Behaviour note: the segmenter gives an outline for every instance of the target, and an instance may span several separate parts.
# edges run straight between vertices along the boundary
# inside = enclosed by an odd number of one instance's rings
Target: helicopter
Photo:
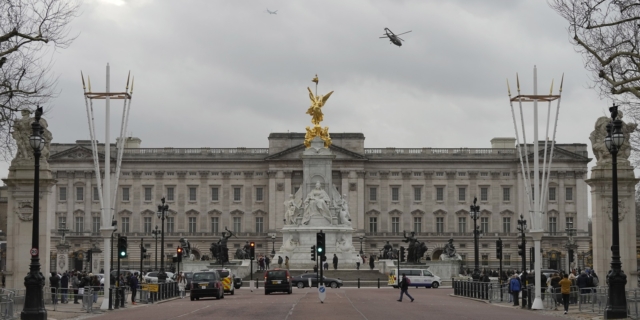
[[[409,31],[395,35],[390,29],[386,28],[384,28],[386,35],[385,35],[379,38],[389,38],[390,42],[399,47],[402,46],[402,42],[400,41],[405,41],[398,36],[404,34],[411,32],[412,31]]]

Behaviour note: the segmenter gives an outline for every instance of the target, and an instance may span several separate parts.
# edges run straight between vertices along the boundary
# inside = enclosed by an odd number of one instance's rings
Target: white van
[[[405,274],[409,279],[411,283],[410,287],[438,288],[441,283],[441,279],[437,276],[432,273],[428,270],[424,269],[400,269],[400,279],[396,277],[397,269],[391,269],[389,276],[388,285],[398,289],[398,283],[401,279],[402,274]]]

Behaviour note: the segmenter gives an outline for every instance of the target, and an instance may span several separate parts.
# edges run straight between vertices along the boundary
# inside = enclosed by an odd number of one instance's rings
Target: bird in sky
[[[271,11],[267,8],[266,11],[268,12],[266,13],[273,14],[277,15],[277,11],[279,10]]]

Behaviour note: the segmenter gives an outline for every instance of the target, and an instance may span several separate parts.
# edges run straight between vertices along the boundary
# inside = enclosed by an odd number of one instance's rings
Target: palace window
[[[67,188],[65,187],[59,187],[59,201],[66,201],[67,199]]]
[[[442,217],[437,217],[436,220],[436,231],[439,235],[440,234],[444,233],[444,218]]]
[[[197,201],[197,188],[195,187],[189,187],[189,201]]]
[[[459,201],[466,201],[466,188],[464,187],[460,187],[459,190]]]
[[[233,225],[234,233],[240,233],[242,229],[241,226],[241,217],[234,217],[233,220]]]
[[[188,232],[190,233],[194,233],[196,232],[197,218],[195,217],[189,217],[188,222]]]
[[[555,217],[549,217],[549,233],[553,235],[557,233],[557,218]]]
[[[466,231],[466,217],[459,217],[458,222],[459,222],[459,226],[458,231],[460,233],[465,233]]]
[[[144,217],[144,233],[147,234],[151,234],[152,229],[151,224],[152,226],[152,217]]]
[[[129,187],[123,187],[122,190],[122,201],[130,201]]]
[[[399,187],[392,187],[392,201],[399,201]]]
[[[101,218],[99,217],[92,217],[92,232],[95,234],[99,233],[100,231]]]
[[[565,194],[567,196],[565,197],[566,201],[573,201],[573,189],[572,187],[568,187],[567,186]]]
[[[503,190],[503,201],[506,202],[510,201],[510,188],[508,187],[504,187]]]
[[[511,264],[511,255],[504,255],[503,258],[503,262],[505,266],[510,266]]]
[[[219,188],[217,187],[212,187],[211,190],[211,200],[214,201],[219,201]]]
[[[122,232],[126,234],[130,232],[130,230],[129,217],[122,217],[122,224],[121,222],[122,228]]]
[[[144,196],[145,201],[152,201],[152,188],[150,187],[145,187],[144,190]]]
[[[483,234],[485,234],[485,235],[489,233],[489,218],[487,217],[481,217],[480,229]]]
[[[482,260],[481,258],[482,262],[481,261],[482,265],[483,266],[488,266],[489,262],[488,264],[489,257],[488,254],[482,254]]]
[[[233,190],[233,201],[241,201],[241,188],[239,187],[234,187]]]
[[[414,201],[421,201],[421,187],[414,187]]]
[[[377,188],[375,187],[370,187],[369,190],[370,201],[377,201]]]
[[[171,234],[172,233],[176,232],[175,231],[174,217],[166,217],[166,232]]]
[[[93,199],[91,200],[95,201],[99,201],[99,192],[98,187],[93,187]]]
[[[167,201],[175,201],[174,187],[167,187]]]
[[[76,201],[84,201],[84,196],[83,191],[84,193],[84,188],[82,187],[76,187]]]
[[[503,233],[510,233],[511,228],[511,221],[510,217],[503,217]]]
[[[413,220],[413,230],[416,234],[420,234],[422,232],[421,229],[422,225],[422,221],[421,217],[414,217]]]
[[[442,187],[437,187],[436,190],[436,201],[443,201],[444,199],[444,188]]]
[[[84,230],[84,218],[82,217],[75,217],[75,231],[78,232],[83,232]]]
[[[395,234],[397,234],[399,233],[400,225],[400,218],[398,217],[392,217],[392,228],[391,232]]]
[[[255,217],[255,232],[259,234],[263,233],[264,229],[264,224],[263,217]]]
[[[549,191],[548,200],[551,201],[556,201],[556,188],[554,187],[549,187]]]
[[[482,187],[481,190],[481,201],[488,201],[488,188],[486,187]]]
[[[58,218],[58,229],[62,229],[64,225],[65,229],[67,227],[66,224],[66,217],[62,216],[61,216],[59,217]]]
[[[566,228],[574,229],[572,228],[574,228],[574,218],[572,217],[566,217]]]
[[[219,218],[217,217],[211,217],[211,230],[212,234],[218,234],[219,230]]]
[[[257,187],[256,190],[256,201],[258,202],[263,201],[263,188],[261,187]]]
[[[374,234],[377,233],[378,230],[377,225],[377,217],[369,217],[369,232]]]

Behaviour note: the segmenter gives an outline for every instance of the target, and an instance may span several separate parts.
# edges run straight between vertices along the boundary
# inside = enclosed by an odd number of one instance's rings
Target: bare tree
[[[0,0],[0,156],[6,160],[10,159],[15,148],[11,134],[13,123],[22,109],[29,109],[34,110],[36,105],[42,104],[55,95],[56,78],[50,72],[52,53],[57,49],[67,48],[75,38],[69,34],[69,23],[77,16],[79,4],[73,0]]]

